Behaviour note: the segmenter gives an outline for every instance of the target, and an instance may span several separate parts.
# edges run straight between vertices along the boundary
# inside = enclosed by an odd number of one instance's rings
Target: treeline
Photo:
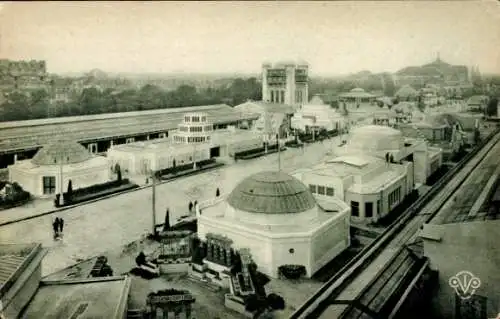
[[[138,89],[130,89],[118,91],[111,89],[100,90],[94,87],[86,88],[79,94],[67,102],[50,103],[50,95],[44,90],[40,90],[27,94],[16,92],[9,94],[6,100],[0,106],[1,114],[0,121],[16,121],[51,117],[72,116],[134,111],[204,105],[225,103],[232,106],[240,104],[248,100],[261,100],[261,85],[256,78],[242,79],[234,79],[231,84],[223,87],[201,89],[188,85],[180,85],[176,90],[166,91],[155,85],[147,84]]]

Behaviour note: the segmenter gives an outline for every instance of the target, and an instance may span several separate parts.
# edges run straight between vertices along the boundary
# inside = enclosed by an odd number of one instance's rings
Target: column
[[[213,245],[211,241],[210,240],[207,244],[207,259],[210,261],[214,260],[213,259]]]
[[[18,154],[14,154],[14,164],[17,162],[18,158]]]
[[[228,245],[225,250],[226,258],[226,266],[230,267],[232,263],[231,256],[232,258],[231,253],[231,249]]]
[[[176,319],[180,319],[181,316],[180,315],[182,311],[180,311],[182,310],[178,308],[180,307],[176,307],[174,310],[174,318]]]
[[[214,262],[218,263],[219,265],[220,261],[220,255],[218,243],[214,243]]]
[[[114,146],[113,145],[113,140],[110,140],[110,147]]]

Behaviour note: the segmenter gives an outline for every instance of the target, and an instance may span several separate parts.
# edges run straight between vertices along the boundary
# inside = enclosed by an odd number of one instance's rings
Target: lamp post
[[[278,171],[281,171],[281,165],[280,150],[281,146],[280,148],[279,130],[277,135],[276,133],[277,146],[278,148],[277,152],[278,150]]]
[[[68,163],[69,161],[69,157],[68,159],[65,153],[61,153],[63,154],[60,154],[58,159],[59,163],[59,175],[60,179],[59,184],[59,195],[60,193],[59,199],[59,203],[61,206],[64,205],[64,201],[63,197],[64,189],[63,170],[63,165],[64,159],[66,156]]]
[[[156,173],[152,170],[149,172],[151,173],[152,185],[152,234],[155,235],[156,235]]]

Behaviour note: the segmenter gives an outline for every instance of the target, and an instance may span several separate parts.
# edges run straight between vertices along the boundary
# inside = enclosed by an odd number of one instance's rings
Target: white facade
[[[266,63],[262,65],[262,97],[264,102],[273,103],[278,103],[292,105],[301,104],[307,102],[308,98],[308,67],[307,63],[296,64],[296,63],[285,62],[283,63],[277,63],[273,65]]]
[[[428,147],[425,141],[404,139],[399,131],[388,127],[370,125],[352,129],[348,143],[337,151],[336,157],[312,168],[295,172],[294,176],[307,185],[318,198],[336,197],[351,206],[352,221],[363,221],[374,222],[385,216],[403,201],[405,197],[413,191],[415,184],[424,184],[429,176],[442,165],[442,149]],[[393,163],[386,162],[386,155],[393,157]]]
[[[203,241],[208,233],[222,234],[233,240],[233,245],[236,249],[249,248],[253,259],[261,272],[275,278],[279,266],[289,264],[297,264],[306,266],[307,277],[311,277],[316,272],[344,250],[350,245],[349,228],[349,207],[342,202],[331,198],[325,206],[334,207],[338,212],[330,213],[318,206],[309,211],[298,214],[272,216],[245,212],[235,209],[225,202],[225,198],[221,197],[217,202],[213,202],[208,205],[204,203],[200,204],[203,213],[198,217],[198,235]]]
[[[400,131],[389,127],[373,125],[366,125],[351,130],[347,145],[341,148],[337,151],[338,155],[348,155],[365,154],[380,158],[385,159],[386,154],[392,155],[396,163],[407,161],[411,161],[414,165],[414,180],[416,184],[425,184],[427,178],[439,168],[442,164],[442,154],[443,152],[441,148],[429,146],[425,139],[409,138],[405,138]]]
[[[296,111],[291,119],[291,127],[294,129],[305,131],[309,128],[314,129],[325,129],[329,131],[336,130],[341,130],[345,125],[345,120],[343,116],[326,104],[318,97],[314,97],[308,104],[305,104]]]
[[[43,198],[54,196],[56,194],[67,191],[68,184],[71,179],[73,190],[107,182],[111,180],[111,171],[106,157],[96,156],[88,160],[80,163],[59,165],[36,165],[30,160],[19,161],[8,167],[9,173],[9,181],[16,182],[25,190],[31,193],[33,196]],[[63,188],[61,188],[61,176]]]
[[[351,206],[351,217],[353,221],[375,221],[385,216],[400,203],[413,190],[413,181],[411,171],[413,167],[412,163],[406,163],[402,165],[386,163],[384,160],[366,155],[358,155],[354,156],[341,156],[312,168],[308,170],[303,170],[293,175],[307,185],[313,194],[318,198],[338,198]]]
[[[234,156],[234,153],[262,147],[263,140],[262,136],[252,131],[236,129],[232,127],[227,130],[213,131],[212,125],[207,122],[205,113],[187,113],[184,117],[184,121],[179,124],[178,130],[173,133],[172,137],[144,142],[138,142],[113,146],[108,150],[107,155],[111,165],[119,164],[122,169],[131,174],[147,175],[151,172],[171,168],[193,163],[197,163],[215,157]]]

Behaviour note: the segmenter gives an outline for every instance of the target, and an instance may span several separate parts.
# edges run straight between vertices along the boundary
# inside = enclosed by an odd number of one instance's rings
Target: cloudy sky
[[[363,70],[378,71],[394,71],[406,65],[419,65],[432,61],[438,52],[445,61],[456,64],[477,65],[485,72],[500,72],[500,5],[495,1],[447,2],[443,1],[429,2],[362,2],[150,2],[95,2],[46,2],[4,3],[0,12],[0,58],[19,59],[42,59],[47,61],[49,72],[78,72],[98,68],[108,72],[259,72],[262,61],[305,60],[311,65],[311,72],[315,74],[343,74]]]

